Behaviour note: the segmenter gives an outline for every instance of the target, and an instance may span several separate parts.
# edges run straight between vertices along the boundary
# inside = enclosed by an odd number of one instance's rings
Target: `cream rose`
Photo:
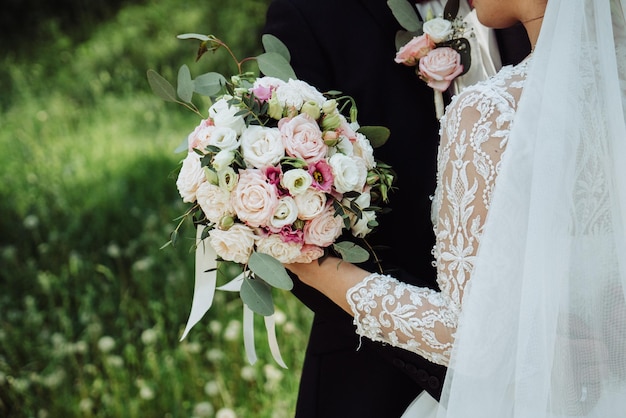
[[[230,195],[228,191],[208,182],[203,182],[198,188],[196,195],[197,201],[208,220],[213,223],[218,224],[223,216],[227,215],[231,216],[234,215],[230,202]]]
[[[318,246],[307,244],[302,246],[300,251],[300,255],[291,262],[298,263],[309,263],[313,261],[318,259],[324,255],[324,250]]]
[[[271,219],[269,225],[271,232],[278,232],[285,226],[291,225],[298,217],[298,208],[293,198],[289,196],[286,196],[279,199],[277,206]]]
[[[283,145],[280,131],[275,128],[264,127],[256,125],[251,125],[242,132],[240,139],[241,145],[242,155],[247,165],[257,168],[261,168],[276,165],[285,154],[285,150]]]
[[[231,203],[237,214],[240,219],[253,227],[266,226],[269,222],[275,211],[278,201],[277,191],[275,186],[268,183],[263,173],[258,169],[249,169],[240,171],[237,185],[231,194]]]
[[[193,132],[189,134],[187,140],[188,146],[188,150],[190,152],[194,149],[198,149],[204,151],[206,147],[209,143],[212,133],[216,128],[210,120],[205,119],[195,128]]]
[[[345,193],[349,191],[361,191],[365,183],[367,176],[367,169],[363,160],[359,158],[354,158],[341,154],[335,154],[330,158],[328,162],[332,169],[334,180],[334,188],[340,193]]]
[[[440,92],[444,92],[455,78],[462,73],[463,69],[461,62],[461,57],[459,53],[453,49],[448,47],[441,47],[433,50],[426,56],[420,60],[419,65],[420,76],[427,82],[428,86]]]
[[[343,226],[343,219],[339,216],[335,216],[333,206],[328,206],[320,215],[312,219],[306,223],[303,230],[304,234],[304,240],[306,244],[316,245],[320,247],[327,247],[333,243],[341,234]]]
[[[423,25],[423,32],[431,38],[433,42],[438,43],[448,40],[453,31],[452,28],[452,22],[448,20],[438,17],[425,21]]]
[[[322,191],[310,188],[305,191],[304,193],[294,196],[294,200],[298,208],[299,218],[303,220],[309,220],[314,218],[323,212],[325,208],[327,200],[326,194]]]
[[[286,171],[283,175],[281,179],[281,185],[289,191],[291,195],[296,196],[301,194],[305,192],[311,185],[313,181],[311,174],[307,171],[302,169],[297,168]]]
[[[435,48],[435,42],[426,34],[413,38],[406,44],[399,49],[394,60],[399,63],[409,66],[416,66],[420,59],[428,54],[432,50]]]
[[[254,248],[256,237],[253,229],[243,224],[235,224],[227,230],[213,229],[209,235],[209,243],[213,248],[217,254],[225,260],[232,261],[243,264],[247,263],[250,256]]]
[[[294,242],[284,242],[278,234],[273,234],[259,238],[256,244],[256,248],[257,252],[267,254],[275,258],[282,263],[290,263],[300,255],[302,244]]]
[[[227,100],[231,98],[229,95],[216,101],[209,109],[209,115],[216,127],[225,127],[233,129],[239,136],[245,127],[245,122],[242,116],[235,114],[241,110],[237,107],[230,105]]]
[[[320,109],[327,99],[321,93],[312,86],[300,80],[296,80],[290,79],[286,84],[279,86],[276,90],[276,97],[281,105],[299,110],[305,102],[310,101],[317,103]]]
[[[301,114],[293,118],[281,120],[278,125],[280,131],[281,131],[283,143],[287,154],[293,157],[302,159],[309,164],[314,163],[322,159],[326,155],[328,148],[323,139],[321,130],[315,121],[305,114]]]
[[[204,171],[201,166],[200,157],[196,152],[190,151],[192,152],[188,152],[187,157],[183,160],[181,169],[177,178],[176,185],[183,202],[192,203],[196,201],[196,192],[201,183],[206,182]]]

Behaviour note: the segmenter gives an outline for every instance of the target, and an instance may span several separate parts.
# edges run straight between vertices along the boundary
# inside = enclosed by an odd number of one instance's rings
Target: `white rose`
[[[301,243],[293,242],[284,242],[281,238],[279,234],[272,234],[268,236],[259,238],[257,244],[257,252],[264,253],[269,255],[275,258],[282,263],[290,263],[298,257],[300,256]]]
[[[214,155],[211,161],[211,163],[214,169],[219,172],[220,171],[226,170],[234,160],[235,156],[234,152],[231,150],[222,150]]]
[[[334,180],[334,188],[340,193],[345,193],[349,191],[361,191],[365,183],[367,175],[367,169],[364,162],[358,158],[354,158],[341,154],[335,154],[330,158],[328,162],[332,169]]]
[[[225,260],[232,261],[243,264],[247,263],[250,255],[252,253],[256,239],[253,229],[243,224],[235,224],[227,230],[213,229],[209,235],[209,242],[217,254]]]
[[[447,40],[452,33],[452,22],[442,18],[438,17],[424,22],[423,27],[423,31],[436,43],[438,43]]]
[[[270,228],[275,232],[279,231],[285,226],[291,225],[298,218],[298,208],[293,198],[289,196],[286,196],[279,199],[278,204],[269,223]]]
[[[363,159],[367,169],[370,170],[376,166],[373,149],[368,139],[361,133],[356,133],[356,140],[353,146],[354,154],[362,159]]]
[[[313,179],[311,175],[308,171],[301,169],[292,169],[285,172],[282,177],[281,181],[281,185],[288,190],[291,194],[295,196],[299,195],[303,193],[312,185]]]
[[[298,208],[299,218],[303,220],[309,220],[321,214],[324,210],[327,200],[326,194],[324,192],[314,189],[308,189],[303,193],[295,196],[294,200]]]
[[[200,157],[197,153],[192,151],[193,152],[188,152],[187,156],[183,161],[176,183],[178,190],[184,202],[191,203],[196,202],[196,192],[201,183],[205,182],[205,176],[203,168],[201,166]]]
[[[226,215],[234,215],[230,202],[230,195],[227,190],[221,188],[208,182],[204,182],[199,187],[196,194],[197,201],[208,220],[218,225],[221,218]]]
[[[229,127],[223,127],[216,127],[212,132],[209,139],[209,144],[218,147],[222,150],[236,150],[239,146],[238,135],[236,131]]]
[[[252,166],[256,168],[261,168],[276,165],[285,154],[285,150],[283,145],[280,131],[276,128],[272,128],[255,125],[251,125],[243,131],[240,139],[243,158],[248,166]]]
[[[241,115],[237,116],[235,115],[240,109],[234,106],[230,106],[227,100],[231,98],[230,96],[225,96],[214,103],[209,109],[209,115],[213,120],[216,127],[227,127],[233,129],[239,136],[245,127],[245,121]]]

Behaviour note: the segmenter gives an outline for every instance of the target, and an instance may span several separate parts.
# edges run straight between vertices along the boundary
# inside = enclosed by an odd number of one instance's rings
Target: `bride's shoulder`
[[[508,65],[501,68],[500,71],[490,78],[467,87],[461,92],[453,97],[447,109],[446,113],[450,112],[460,114],[464,108],[471,107],[475,108],[477,107],[494,106],[501,112],[505,112],[516,108],[526,77],[528,65],[528,60],[525,60],[516,65]]]

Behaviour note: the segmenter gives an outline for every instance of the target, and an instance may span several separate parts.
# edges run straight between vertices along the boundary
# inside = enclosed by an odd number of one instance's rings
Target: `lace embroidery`
[[[514,67],[505,67],[493,78],[469,87],[453,99],[441,121],[441,142],[438,155],[438,177],[432,208],[436,241],[433,251],[440,291],[408,285],[386,275],[372,274],[348,291],[347,297],[354,315],[358,335],[416,352],[432,362],[447,365],[449,360],[465,288],[473,267],[483,226],[513,118],[525,79],[528,60]]]

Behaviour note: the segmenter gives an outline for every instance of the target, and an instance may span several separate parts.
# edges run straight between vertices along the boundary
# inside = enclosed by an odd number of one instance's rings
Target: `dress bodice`
[[[388,275],[372,274],[348,291],[347,296],[353,312],[357,334],[415,352],[435,363],[447,365],[449,360],[464,293],[468,286],[491,198],[515,113],[526,77],[528,59],[515,66],[505,66],[493,77],[468,88],[453,98],[441,122],[437,182],[432,205],[433,225],[436,241],[432,252],[437,273],[437,281],[440,290],[418,287],[401,282]],[[410,241],[421,237],[404,237]]]

